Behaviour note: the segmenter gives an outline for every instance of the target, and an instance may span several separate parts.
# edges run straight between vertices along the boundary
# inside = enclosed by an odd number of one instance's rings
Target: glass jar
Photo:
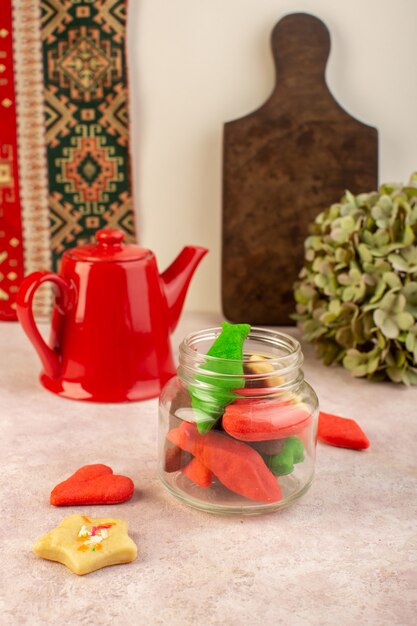
[[[171,379],[162,390],[159,407],[158,465],[161,482],[177,498],[196,508],[212,513],[246,515],[260,514],[286,507],[308,490],[314,475],[318,407],[317,395],[304,380],[302,369],[303,357],[299,342],[290,336],[280,332],[253,327],[244,344],[242,362],[207,356],[207,352],[221,332],[221,328],[212,328],[190,334],[181,343],[177,376]],[[236,371],[244,372],[236,376]]]

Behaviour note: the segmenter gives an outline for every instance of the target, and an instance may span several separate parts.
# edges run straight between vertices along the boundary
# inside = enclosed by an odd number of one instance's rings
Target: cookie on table
[[[50,504],[57,506],[71,506],[105,504],[116,504],[124,502],[128,500],[132,497],[134,490],[134,483],[129,477],[121,475],[114,474],[111,467],[101,464],[91,464],[83,466],[67,479],[55,486],[50,495]]]
[[[78,575],[83,575],[111,565],[133,562],[137,556],[137,547],[128,534],[128,525],[126,521],[116,518],[105,518],[93,519],[78,513],[65,518],[52,530],[37,540],[33,547],[34,554],[43,558],[61,563]]]

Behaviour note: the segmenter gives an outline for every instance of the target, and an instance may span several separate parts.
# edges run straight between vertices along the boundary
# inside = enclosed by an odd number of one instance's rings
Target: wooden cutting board
[[[313,16],[301,13],[286,16],[275,27],[272,34],[272,47],[276,68],[277,81],[271,96],[261,108],[245,117],[226,123],[224,127],[222,279],[222,298],[224,314],[230,321],[277,325],[294,324],[289,315],[294,312],[293,285],[304,262],[304,241],[308,233],[308,226],[320,211],[340,199],[346,188],[355,193],[376,189],[378,140],[377,130],[354,119],[335,101],[325,82],[325,68],[330,49],[330,35],[324,23]]]

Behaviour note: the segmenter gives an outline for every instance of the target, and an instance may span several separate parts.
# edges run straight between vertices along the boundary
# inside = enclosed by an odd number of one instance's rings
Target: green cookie
[[[222,415],[225,407],[235,399],[232,390],[244,386],[243,369],[243,346],[246,338],[252,328],[247,324],[230,324],[225,321],[222,325],[222,331],[208,351],[207,356],[214,359],[208,358],[205,364],[201,365],[200,369],[219,374],[218,376],[199,374],[195,376],[196,384],[190,385],[189,390],[192,400],[192,406],[195,412],[198,430],[201,434],[208,432]]]
[[[266,462],[269,468],[274,475],[286,475],[291,473],[294,469],[294,464],[304,461],[304,446],[301,440],[295,436],[290,436],[286,441],[281,452],[278,454],[267,457]]]

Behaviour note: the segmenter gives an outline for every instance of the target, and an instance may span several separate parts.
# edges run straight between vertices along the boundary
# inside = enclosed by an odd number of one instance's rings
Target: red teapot
[[[63,254],[60,274],[43,271],[34,272],[23,280],[17,296],[17,314],[22,327],[36,349],[43,366],[40,380],[44,387],[60,396],[80,400],[103,402],[117,402],[142,400],[157,396],[165,382],[176,373],[170,343],[170,334],[176,327],[192,275],[208,249],[195,246],[186,246],[169,268],[159,276],[156,259],[152,252],[139,246],[123,243],[124,233],[118,230],[101,230],[96,233],[97,242],[70,249]],[[34,321],[32,302],[37,288],[47,280],[54,284],[55,298],[49,346],[43,339]]]

